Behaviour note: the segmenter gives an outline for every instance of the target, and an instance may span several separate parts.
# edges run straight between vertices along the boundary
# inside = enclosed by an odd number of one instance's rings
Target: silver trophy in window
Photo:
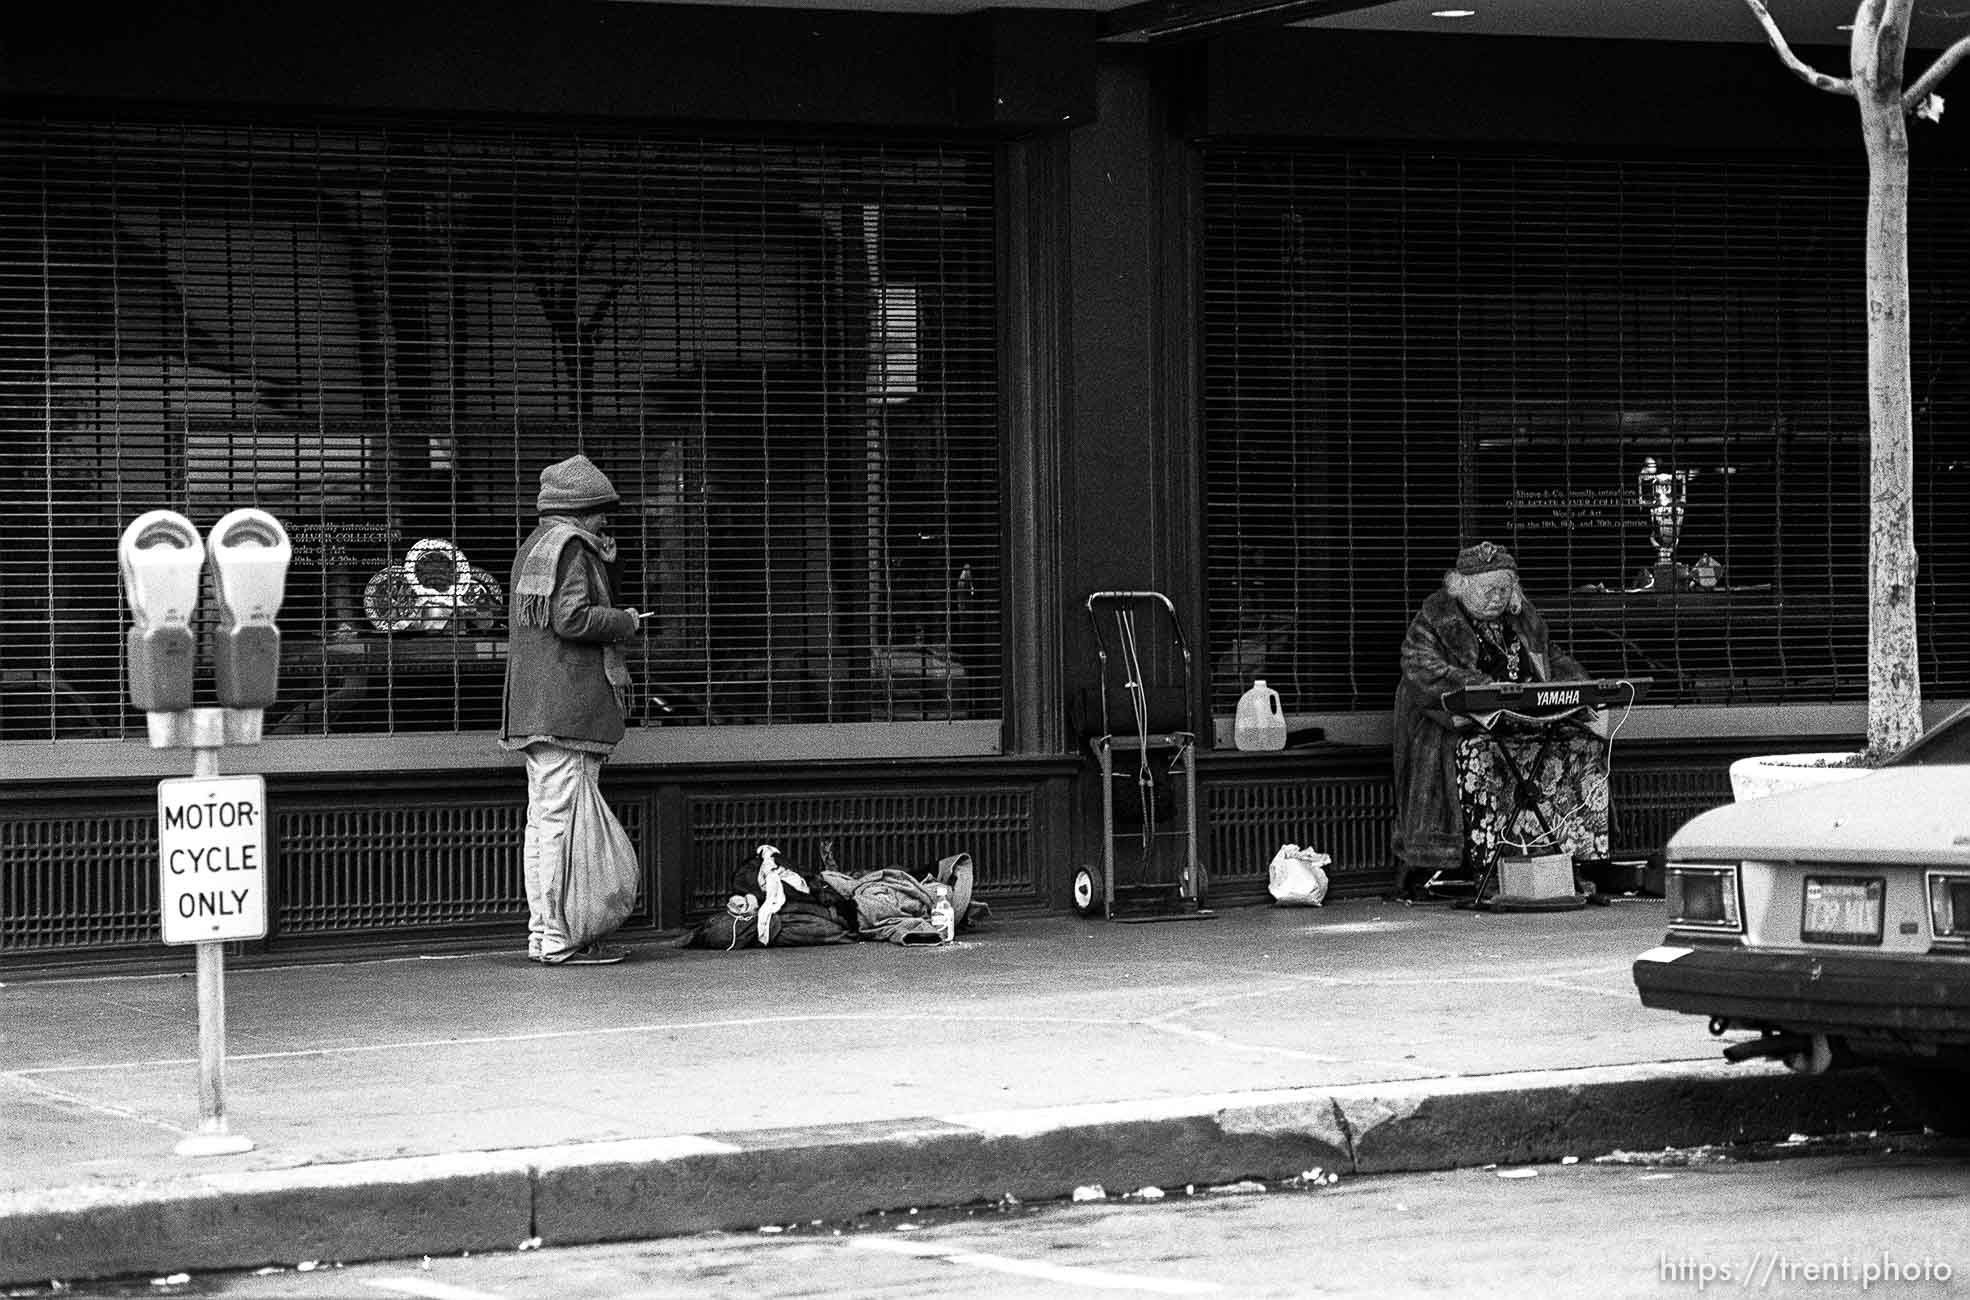
[[[1685,516],[1689,480],[1694,471],[1660,469],[1656,458],[1645,458],[1637,478],[1637,501],[1649,521],[1651,541],[1656,549],[1655,562],[1642,576],[1641,586],[1670,591],[1687,583],[1679,579],[1679,569],[1673,556],[1680,539]]]

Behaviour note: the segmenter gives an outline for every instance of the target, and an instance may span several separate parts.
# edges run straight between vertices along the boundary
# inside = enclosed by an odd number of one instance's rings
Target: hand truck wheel
[[[1082,866],[1075,872],[1072,883],[1072,899],[1075,912],[1082,917],[1102,917],[1105,912],[1104,886],[1101,870],[1093,866]]]
[[[1208,894],[1208,871],[1204,863],[1200,862],[1187,871],[1187,888],[1183,891],[1197,907],[1202,908],[1206,906]]]

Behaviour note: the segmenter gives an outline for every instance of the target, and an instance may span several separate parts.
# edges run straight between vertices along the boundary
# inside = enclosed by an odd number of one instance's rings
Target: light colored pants
[[[528,947],[530,957],[551,958],[572,947],[562,911],[566,873],[576,866],[571,859],[572,823],[578,795],[597,784],[605,756],[538,741],[525,749],[528,803],[523,853],[523,871],[530,913]]]

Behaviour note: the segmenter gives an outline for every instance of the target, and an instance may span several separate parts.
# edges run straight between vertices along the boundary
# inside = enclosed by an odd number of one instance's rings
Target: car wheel
[[[1970,1082],[1970,1073],[1929,1066],[1885,1065],[1879,1068],[1887,1091],[1899,1108],[1935,1132],[1955,1137],[1970,1136],[1970,1104],[1966,1104],[1965,1089]]]

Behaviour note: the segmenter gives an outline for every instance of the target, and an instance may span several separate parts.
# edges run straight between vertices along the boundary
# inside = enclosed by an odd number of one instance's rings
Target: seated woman
[[[1466,548],[1412,620],[1403,642],[1394,714],[1394,753],[1396,893],[1410,898],[1433,873],[1466,870],[1479,880],[1495,866],[1502,846],[1519,853],[1572,852],[1577,862],[1607,857],[1610,817],[1606,742],[1587,727],[1567,727],[1551,738],[1538,771],[1527,773],[1545,793],[1544,807],[1559,843],[1551,843],[1534,807],[1519,807],[1502,745],[1523,770],[1538,758],[1542,738],[1535,734],[1486,736],[1444,709],[1440,697],[1451,689],[1490,682],[1577,679],[1587,675],[1577,662],[1551,647],[1548,625],[1520,590],[1514,558],[1503,548],[1487,542]]]

